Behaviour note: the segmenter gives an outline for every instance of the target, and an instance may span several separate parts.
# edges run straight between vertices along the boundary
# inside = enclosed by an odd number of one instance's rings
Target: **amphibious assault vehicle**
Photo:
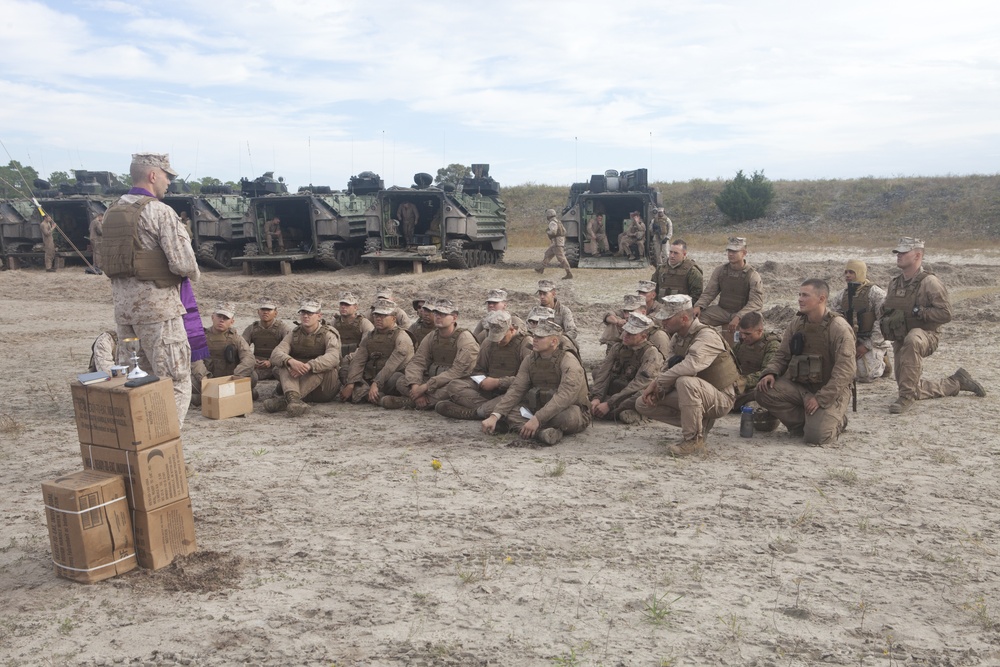
[[[233,265],[233,256],[242,254],[246,243],[243,221],[247,210],[247,199],[240,193],[234,193],[231,185],[207,185],[202,187],[200,194],[194,194],[182,179],[175,179],[171,184],[163,201],[174,209],[183,219],[185,214],[190,223],[192,241],[199,263],[206,267],[226,269]]]
[[[375,203],[367,212],[367,238],[363,258],[377,265],[380,273],[384,273],[390,263],[412,263],[415,272],[421,272],[424,264],[445,263],[451,268],[462,269],[501,262],[507,245],[506,206],[500,198],[500,186],[489,174],[489,164],[473,164],[473,176],[464,178],[460,184],[433,186],[431,174],[419,173],[414,176],[414,185],[408,188],[394,187],[378,192]]]
[[[570,189],[567,204],[562,213],[561,220],[567,231],[565,254],[572,267],[587,268],[641,268],[655,261],[653,234],[650,223],[654,216],[655,209],[662,206],[660,194],[656,189],[649,187],[646,168],[629,171],[608,170],[603,174],[593,175],[589,182],[574,183]],[[594,215],[603,214],[608,242],[612,254],[618,252],[618,237],[629,225],[631,211],[639,211],[646,225],[646,256],[638,260],[630,260],[624,257],[598,256],[598,247],[591,248],[587,239],[586,226]]]
[[[72,184],[65,183],[53,188],[48,181],[36,178],[32,193],[45,212],[52,216],[59,228],[54,234],[57,262],[78,257],[77,250],[90,261],[92,255],[89,236],[90,221],[93,217],[103,214],[128,188],[112,172],[75,170],[76,183]],[[41,215],[31,199],[6,201],[0,209],[0,240],[7,263],[12,267],[25,260],[36,260],[44,257],[40,227]]]
[[[375,195],[383,186],[382,178],[372,172],[364,172],[349,179],[347,191],[335,191],[327,186],[305,186],[292,195],[280,180],[275,181],[269,171],[264,177],[242,183],[242,192],[249,199],[243,219],[244,250],[242,256],[233,258],[233,262],[244,262],[244,271],[251,271],[254,264],[265,262],[281,262],[283,272],[290,271],[291,262],[315,260],[327,268],[336,270],[359,263],[366,239],[366,213],[373,204]],[[274,238],[270,245],[264,231],[265,222],[278,217],[282,242]]]

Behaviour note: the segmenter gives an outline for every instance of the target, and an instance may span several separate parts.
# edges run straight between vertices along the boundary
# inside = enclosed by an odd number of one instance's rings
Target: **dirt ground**
[[[75,584],[53,574],[39,483],[81,467],[68,381],[86,368],[92,338],[113,322],[109,281],[72,268],[51,275],[35,269],[1,273],[0,340],[8,369],[0,379],[0,480],[4,511],[0,520],[0,663],[7,665],[881,665],[1000,665],[1000,585],[997,417],[1000,376],[996,365],[1000,254],[971,250],[927,259],[950,290],[957,316],[944,330],[940,350],[924,362],[926,377],[941,377],[964,365],[991,393],[928,401],[906,415],[888,415],[896,385],[890,380],[859,388],[859,405],[838,448],[809,448],[779,431],[741,440],[735,415],[718,422],[704,458],[674,460],[664,452],[679,430],[653,422],[629,427],[599,424],[546,450],[507,449],[511,436],[483,436],[476,422],[455,422],[430,413],[388,412],[372,406],[320,405],[298,420],[261,412],[220,423],[191,412],[182,432],[200,551],[159,572],[137,571],[94,585]],[[506,264],[463,272],[442,270],[377,278],[368,268],[245,277],[236,272],[206,272],[195,290],[204,310],[223,297],[238,303],[237,327],[250,323],[259,294],[270,293],[290,318],[301,295],[316,295],[329,304],[343,288],[372,298],[376,283],[391,285],[404,304],[416,290],[449,296],[462,307],[461,323],[474,326],[488,288],[508,288],[512,310],[523,315],[534,301],[536,249],[511,250]],[[812,253],[760,249],[750,256],[765,280],[769,323],[781,329],[793,312],[796,287],[807,276],[837,280],[848,254],[868,259],[871,277],[884,286],[895,267],[886,249],[849,251],[825,248]],[[650,272],[578,270],[574,281],[561,281],[561,299],[577,313],[585,362],[599,361],[599,318]],[[722,252],[694,255],[709,270],[725,259]]]

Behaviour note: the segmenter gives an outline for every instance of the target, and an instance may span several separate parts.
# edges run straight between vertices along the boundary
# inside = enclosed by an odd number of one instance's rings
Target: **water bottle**
[[[753,408],[749,406],[743,406],[741,410],[740,433],[740,437],[749,438],[753,437],[754,432],[753,417]]]

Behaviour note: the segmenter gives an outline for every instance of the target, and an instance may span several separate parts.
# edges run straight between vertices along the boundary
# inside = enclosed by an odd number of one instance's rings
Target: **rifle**
[[[858,327],[855,321],[855,314],[853,301],[856,293],[861,284],[857,282],[848,282],[846,288],[848,300],[848,307],[845,316],[849,325],[857,336]],[[857,413],[857,380],[854,378],[851,385],[852,403],[852,411]]]

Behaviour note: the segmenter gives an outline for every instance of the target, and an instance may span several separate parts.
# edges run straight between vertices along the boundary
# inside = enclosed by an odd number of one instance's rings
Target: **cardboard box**
[[[71,384],[78,433],[81,443],[137,451],[178,438],[180,434],[179,424],[171,379],[162,379],[153,383],[134,388],[124,388],[126,378],[113,378],[108,381],[85,386],[76,381]]]
[[[250,378],[233,376],[217,378],[206,378],[202,380],[202,416],[212,419],[225,419],[249,414],[253,412],[253,404],[251,382]]]
[[[188,497],[188,486],[182,448],[180,439],[175,439],[138,452],[88,444],[80,444],[84,468],[122,475],[125,481],[128,504],[131,509],[150,511]]]
[[[190,499],[188,498],[152,511],[133,511],[133,521],[135,532],[135,542],[138,564],[142,567],[155,570],[167,566],[177,557],[193,553],[197,548],[195,536],[193,514]]]
[[[97,582],[134,569],[137,563],[130,513],[126,498],[124,479],[119,475],[90,470],[84,470],[43,482],[42,489],[53,560],[56,574],[72,580],[87,583]]]

